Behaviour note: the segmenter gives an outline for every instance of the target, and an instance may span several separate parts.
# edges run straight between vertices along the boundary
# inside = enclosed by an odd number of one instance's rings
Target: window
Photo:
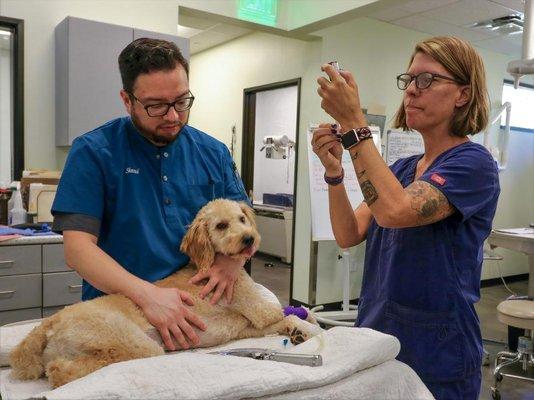
[[[521,83],[518,89],[514,89],[512,81],[505,80],[503,86],[502,102],[510,102],[512,106],[510,124],[512,130],[516,130],[530,132],[534,132],[534,113],[532,112],[534,103],[534,86]],[[505,126],[505,113],[501,118],[501,127]]]
[[[23,99],[23,20],[4,17],[0,17],[0,184],[8,184],[13,180],[20,179],[24,166]]]

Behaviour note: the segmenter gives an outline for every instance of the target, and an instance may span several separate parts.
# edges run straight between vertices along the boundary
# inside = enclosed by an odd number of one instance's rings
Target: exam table
[[[395,359],[401,347],[396,338],[367,328],[334,327],[303,343],[293,347],[286,337],[278,335],[238,340],[213,348],[168,353],[162,356],[128,361],[110,365],[54,390],[49,385],[46,379],[31,381],[19,381],[11,379],[8,358],[9,353],[40,320],[33,320],[0,327],[0,394],[2,400],[38,398],[43,399],[93,399],[97,398],[162,399],[234,399],[245,398],[310,400],[315,399],[433,399],[431,394],[414,371],[405,364]],[[231,349],[253,347],[300,354],[321,354],[324,365],[313,367],[241,357],[208,353]],[[265,298],[279,304],[274,294],[261,286]]]

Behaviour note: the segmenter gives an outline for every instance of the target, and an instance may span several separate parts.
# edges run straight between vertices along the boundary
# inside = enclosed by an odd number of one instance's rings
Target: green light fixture
[[[241,19],[268,26],[275,26],[277,19],[277,0],[239,0],[238,11],[238,17]]]

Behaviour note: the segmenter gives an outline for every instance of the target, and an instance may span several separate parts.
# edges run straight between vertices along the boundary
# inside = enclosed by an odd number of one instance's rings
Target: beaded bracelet
[[[328,177],[325,171],[324,178],[325,182],[329,185],[334,186],[338,185],[343,182],[344,178],[344,169],[342,169],[342,171],[340,175],[336,177]]]

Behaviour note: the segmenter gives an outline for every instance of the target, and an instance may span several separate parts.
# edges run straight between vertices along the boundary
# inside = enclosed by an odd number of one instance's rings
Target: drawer
[[[0,277],[0,311],[20,309],[37,307],[41,307],[42,303],[42,280],[40,274],[32,274],[28,275],[5,276]]]
[[[73,271],[66,264],[64,254],[64,249],[63,244],[47,244],[43,246],[43,273],[52,272]]]
[[[7,324],[21,321],[25,321],[35,319],[41,319],[41,308],[30,308],[28,309],[14,310],[8,311],[4,311],[0,312],[0,326]]]
[[[82,283],[82,279],[76,272],[72,271],[73,272],[64,272],[43,274],[43,307],[66,305],[81,301]]]
[[[7,275],[13,275],[37,273],[41,273],[41,245],[18,245],[14,246],[0,246],[0,276]]]

